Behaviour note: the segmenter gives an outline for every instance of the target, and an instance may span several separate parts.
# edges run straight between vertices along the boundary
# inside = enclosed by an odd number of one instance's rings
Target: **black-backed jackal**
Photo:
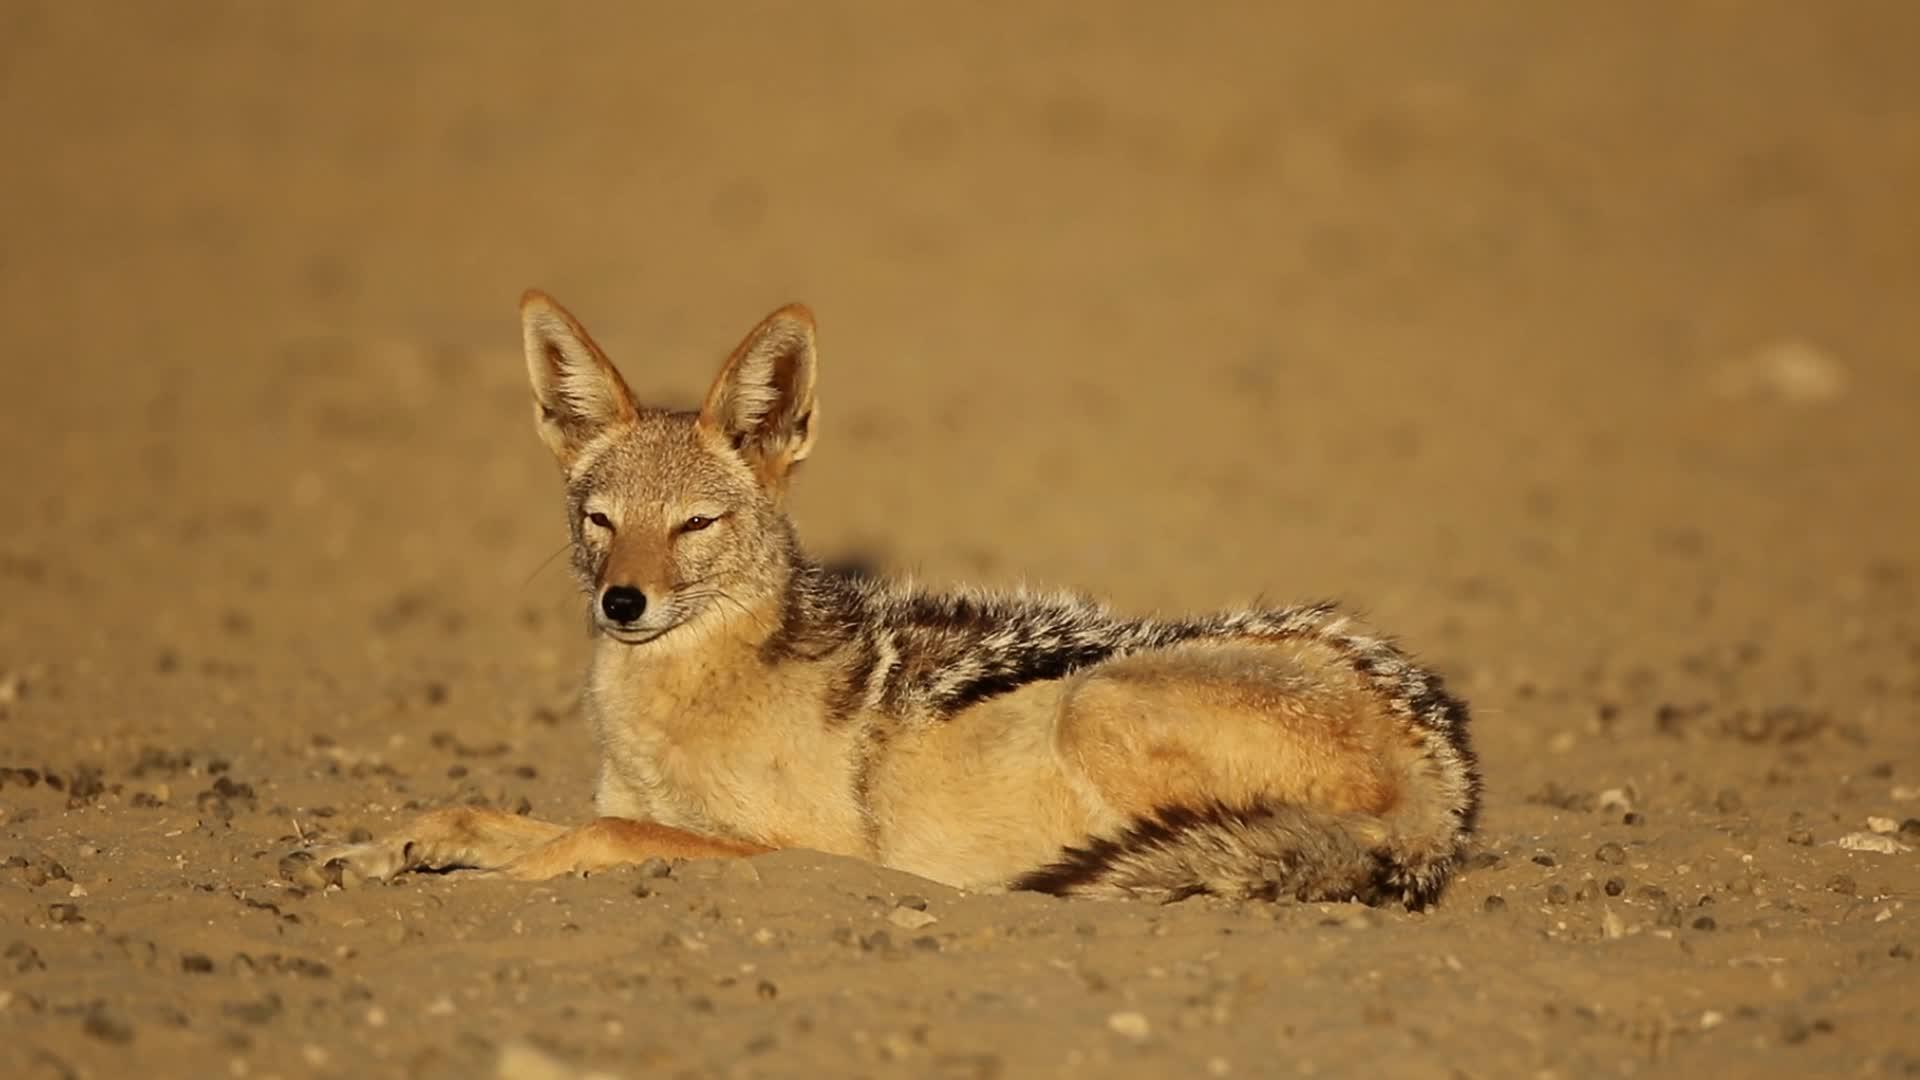
[[[601,750],[596,820],[573,828],[477,807],[430,811],[390,838],[323,853],[365,876],[385,877],[410,868],[474,867],[529,879],[659,857],[743,856],[793,846],[855,856],[960,887],[1010,886],[1070,895],[1173,898],[1189,894],[1426,904],[1440,893],[1475,824],[1479,788],[1463,704],[1399,649],[1325,604],[1168,620],[1125,618],[1069,595],[937,593],[826,569],[803,556],[782,505],[790,474],[816,438],[814,322],[800,305],[774,311],[732,352],[697,413],[644,408],[578,321],[545,294],[529,291],[520,305],[538,431],[563,468],[574,570],[589,596],[597,642],[583,697]]]

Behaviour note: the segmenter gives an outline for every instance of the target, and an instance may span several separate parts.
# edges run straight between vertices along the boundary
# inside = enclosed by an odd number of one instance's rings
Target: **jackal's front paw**
[[[426,812],[384,839],[320,848],[308,853],[322,883],[347,885],[354,879],[387,880],[409,870],[497,869],[564,832],[564,827],[507,812],[474,807],[454,807]]]
[[[341,877],[342,886],[354,884],[354,879],[385,881],[407,870],[438,867],[416,855],[406,839],[373,841],[324,847],[313,850],[312,855],[324,878]]]
[[[281,878],[292,884],[314,889],[331,886],[350,888],[368,879],[386,880],[407,869],[413,868],[404,844],[368,842],[294,850],[282,857],[278,866]]]

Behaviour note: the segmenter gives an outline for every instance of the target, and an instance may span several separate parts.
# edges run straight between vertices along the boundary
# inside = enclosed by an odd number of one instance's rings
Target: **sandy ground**
[[[1920,1075],[1920,499],[1920,83],[1913,4],[1265,5],[1172,15],[1170,7],[673,5],[650,12],[495,6],[0,3],[0,866],[0,1076],[519,1075],[1250,1076]],[[651,400],[691,400],[725,349],[768,308],[799,297],[821,314],[825,421],[795,509],[811,545],[936,579],[1072,584],[1141,611],[1334,596],[1398,634],[1472,698],[1489,791],[1482,852],[1431,913],[1188,901],[1165,908],[970,894],[804,851],[524,885],[429,875],[347,891],[290,887],[279,865],[301,843],[385,828],[412,807],[475,799],[581,818],[594,762],[572,698],[588,642],[564,569],[557,477],[529,425],[512,303],[536,283],[577,309]]]

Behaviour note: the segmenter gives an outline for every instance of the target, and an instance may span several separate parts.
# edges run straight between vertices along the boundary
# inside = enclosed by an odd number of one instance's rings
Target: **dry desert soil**
[[[1906,3],[967,5],[124,4],[4,1],[0,17],[0,1074],[7,1077],[608,1076],[1909,1076],[1920,1074],[1920,195],[1920,7]],[[736,337],[776,303],[803,298],[821,317],[823,425],[793,508],[810,546],[934,580],[1071,585],[1141,612],[1334,597],[1398,636],[1471,699],[1488,792],[1478,849],[1432,911],[1189,900],[1167,907],[958,892],[852,861],[793,851],[740,863],[661,864],[534,884],[415,874],[388,886],[320,887],[286,853],[390,826],[412,808],[475,800],[569,820],[588,814],[594,753],[575,701],[589,638],[564,562],[558,477],[529,425],[514,298],[539,284],[581,313],[648,400],[689,402]]]

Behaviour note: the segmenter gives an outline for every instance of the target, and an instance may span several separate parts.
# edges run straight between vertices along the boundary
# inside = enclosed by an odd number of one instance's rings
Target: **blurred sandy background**
[[[476,1075],[512,1046],[629,1075],[1277,1075],[1914,1074],[1920,689],[1915,411],[1920,400],[1920,7],[1895,3],[1055,5],[153,5],[0,1],[0,25],[0,807],[0,1071],[8,1075]],[[915,935],[886,922],[904,882],[854,865],[783,854],[747,883],[696,866],[654,883],[619,874],[534,887],[434,878],[342,894],[288,889],[275,861],[300,840],[386,825],[406,803],[527,799],[546,817],[584,815],[591,749],[570,707],[586,637],[556,550],[565,538],[552,465],[529,428],[513,301],[538,284],[583,317],[646,398],[691,402],[736,337],[775,304],[804,299],[821,317],[823,429],[795,508],[811,545],[933,578],[1073,584],[1137,610],[1338,597],[1404,637],[1472,698],[1490,788],[1486,852],[1435,913],[1087,905],[922,892],[942,921]]]

